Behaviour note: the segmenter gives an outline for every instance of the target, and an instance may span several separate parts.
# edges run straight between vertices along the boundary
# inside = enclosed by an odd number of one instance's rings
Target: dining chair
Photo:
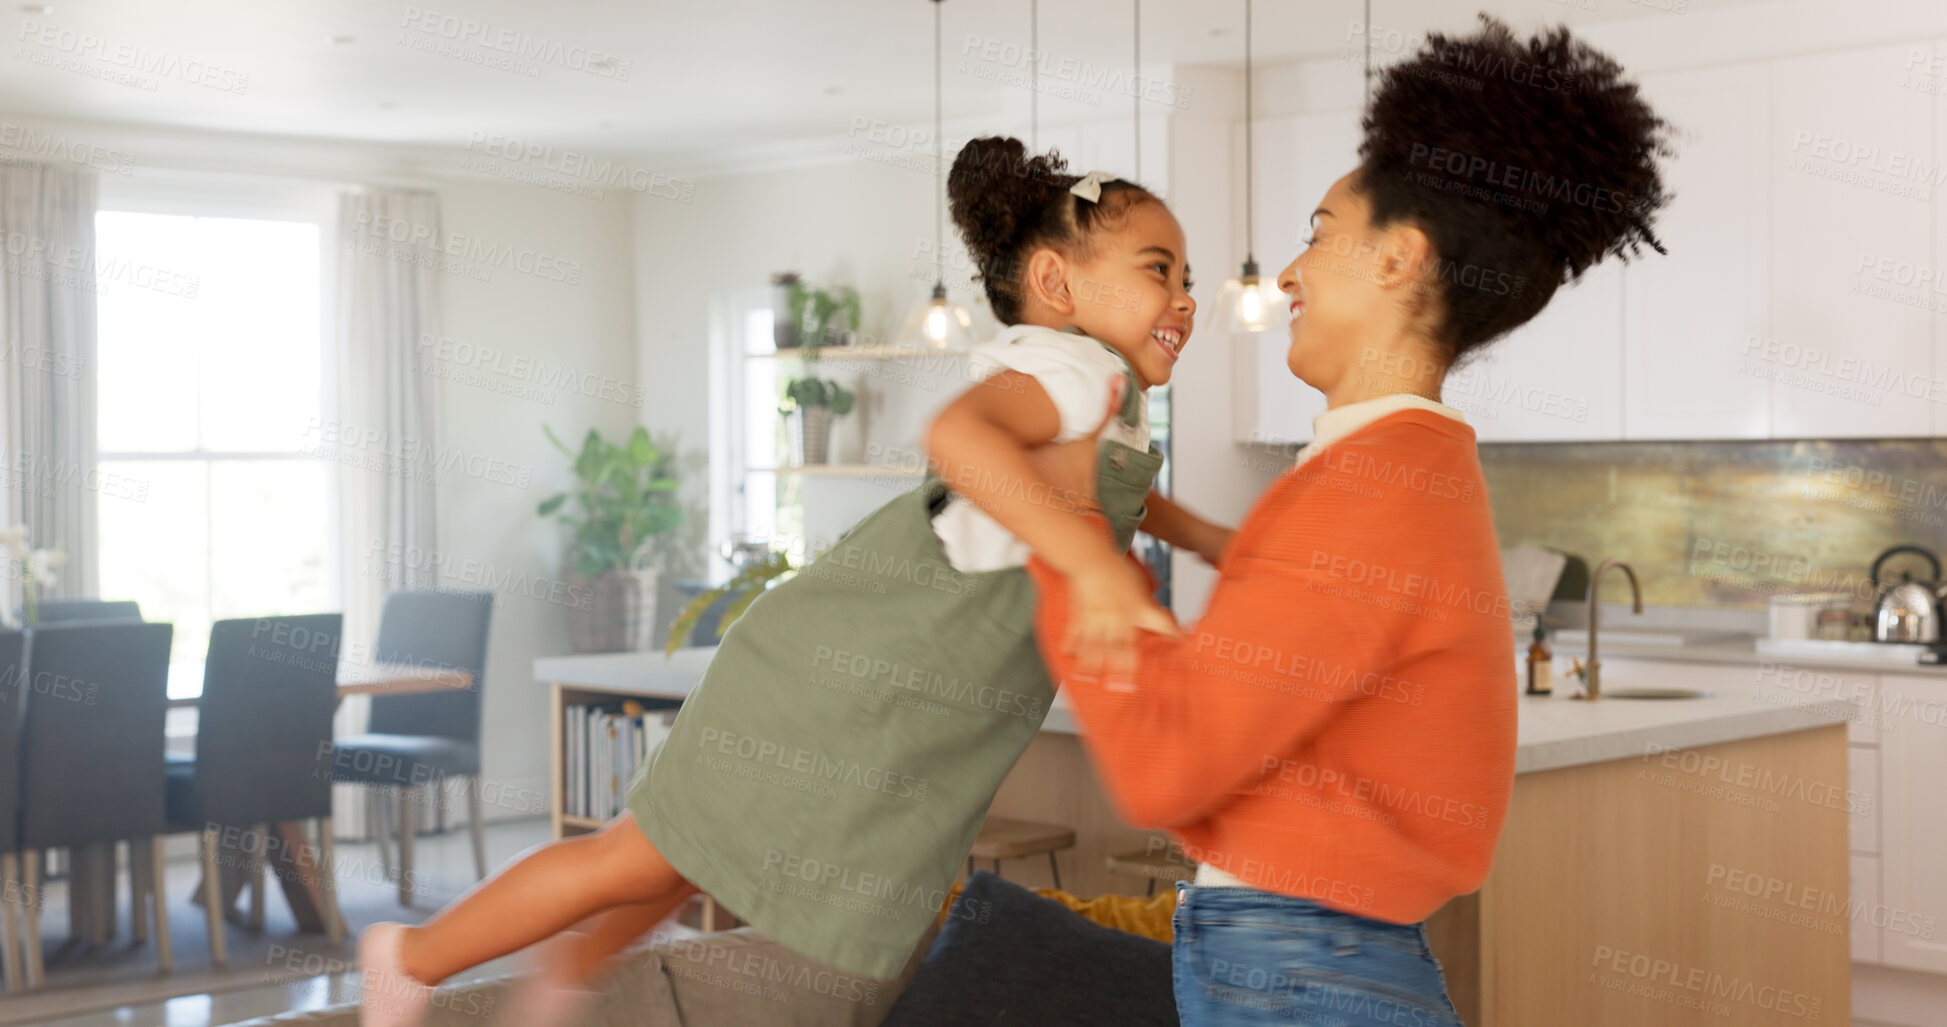
[[[136,601],[89,599],[45,600],[40,603],[37,613],[38,624],[53,624],[80,621],[141,620],[139,605]]]
[[[113,883],[113,870],[99,846],[69,851],[62,870],[71,882],[68,906],[71,927],[76,935],[97,936],[104,912],[95,908],[95,896]],[[142,621],[138,602],[126,600],[104,600],[96,598],[42,600],[36,612],[37,623],[50,625],[85,621],[90,622],[127,620]],[[24,611],[16,610],[15,619],[24,624]],[[55,865],[51,856],[47,868],[50,872]]]
[[[24,891],[20,872],[18,815],[20,719],[25,671],[25,634],[17,630],[0,630],[0,886],[5,888],[0,897],[0,953],[0,963],[4,968],[5,989],[10,994],[23,989],[19,922],[23,909],[27,917],[38,917],[38,900]]]
[[[23,892],[39,894],[41,854],[46,849],[106,846],[111,857],[115,843],[128,841],[131,873],[139,882],[132,916],[138,941],[147,935],[142,898],[152,899],[157,957],[164,973],[172,968],[163,861],[166,686],[173,625],[120,621],[37,626],[27,633],[19,770],[19,845],[24,855]],[[43,981],[39,917],[27,917],[26,978],[30,988]]]
[[[266,853],[283,843],[275,825],[312,820],[317,831],[316,862],[327,934],[334,945],[344,936],[337,902],[332,848],[330,759],[342,619],[341,613],[221,620],[212,626],[205,668],[194,756],[171,755],[167,769],[166,807],[170,833],[199,832],[204,881],[203,894],[212,960],[219,967],[226,963],[223,874],[218,866],[222,840],[242,829],[256,844],[242,846],[242,874],[252,891],[249,924],[255,930],[263,929]]]
[[[447,778],[468,778],[469,824],[477,879],[486,875],[480,752],[482,695],[488,638],[494,599],[492,592],[405,590],[389,594],[382,609],[374,661],[466,672],[472,676],[470,688],[372,698],[367,732],[335,740],[332,772],[335,781],[373,786],[377,798],[397,805],[399,902],[409,906],[414,894],[413,839],[420,822],[418,796],[422,788],[442,789]],[[375,802],[368,813],[383,862],[388,862],[384,834],[388,814]]]

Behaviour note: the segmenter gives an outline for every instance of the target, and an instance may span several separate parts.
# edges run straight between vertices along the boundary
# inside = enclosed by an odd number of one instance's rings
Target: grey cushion
[[[863,981],[813,962],[750,928],[743,928],[642,949],[624,958],[605,986],[602,996],[583,1023],[592,1027],[877,1027],[933,942],[936,931],[929,931],[920,941],[901,976],[891,982]],[[512,978],[501,977],[446,989],[425,1027],[457,1027],[499,1023],[494,1017],[509,993]],[[237,1027],[358,1027],[356,1005],[338,1006],[247,1021]]]
[[[1175,1027],[1178,1023],[1173,991],[1170,945],[1099,925],[1063,906],[982,870],[972,874],[931,951],[885,1021],[885,1027],[983,1027],[987,1025],[1058,1024],[1067,1027]]]
[[[330,775],[336,782],[388,785],[424,785],[447,776],[466,776],[474,774],[479,764],[478,747],[468,742],[442,736],[381,734],[372,733],[344,737],[335,740],[330,757]]]
[[[167,753],[165,769],[165,786],[167,818],[172,825],[201,827],[200,818],[202,799],[197,788],[194,757],[186,754]]]

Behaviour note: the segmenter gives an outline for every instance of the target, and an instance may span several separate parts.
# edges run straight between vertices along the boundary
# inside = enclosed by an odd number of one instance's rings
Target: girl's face
[[[1291,300],[1290,344],[1286,363],[1295,376],[1330,396],[1342,382],[1371,369],[1362,366],[1361,343],[1392,308],[1383,282],[1386,276],[1384,244],[1370,229],[1367,202],[1352,188],[1353,174],[1346,175],[1331,185],[1312,217],[1312,233],[1303,251],[1279,274],[1278,286]]]
[[[1122,353],[1145,388],[1167,383],[1193,328],[1195,310],[1183,231],[1174,216],[1159,202],[1139,201],[1126,208],[1119,222],[1097,233],[1092,240],[1092,258],[1067,264],[1066,285],[1074,326]]]

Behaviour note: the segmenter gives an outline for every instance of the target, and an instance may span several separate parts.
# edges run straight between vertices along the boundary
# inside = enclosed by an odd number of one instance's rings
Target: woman
[[[1127,821],[1169,830],[1199,867],[1194,884],[1180,884],[1174,952],[1176,1000],[1185,1025],[1321,1022],[1352,1024],[1457,1024],[1422,922],[1444,902],[1477,889],[1486,877],[1511,792],[1515,742],[1513,640],[1492,517],[1470,426],[1438,398],[1449,367],[1539,313],[1556,289],[1601,259],[1659,247],[1650,222],[1666,200],[1656,166],[1666,129],[1612,60],[1556,29],[1523,42],[1488,17],[1464,39],[1433,35],[1416,56],[1386,71],[1366,114],[1360,166],[1333,184],[1318,204],[1308,247],[1278,278],[1293,311],[1288,367],[1329,401],[1296,465],[1268,490],[1229,543],[1206,615],[1182,639],[1143,635],[1132,653],[1065,647],[1070,595],[1061,574],[1030,561],[1043,600],[1037,621],[1048,666],[1067,687],[1097,766]],[[1087,480],[1072,453],[1049,454],[1049,473]]]

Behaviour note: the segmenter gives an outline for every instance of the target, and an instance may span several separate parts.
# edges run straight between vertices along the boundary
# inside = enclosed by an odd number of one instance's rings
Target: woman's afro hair
[[[1363,123],[1364,137],[1354,187],[1368,202],[1374,228],[1404,220],[1426,232],[1437,254],[1438,339],[1454,359],[1533,318],[1561,286],[1611,254],[1626,261],[1645,246],[1664,253],[1651,225],[1668,201],[1657,160],[1670,154],[1669,126],[1652,111],[1617,62],[1558,27],[1521,41],[1502,22],[1482,13],[1478,32],[1461,38],[1433,33],[1415,54],[1380,71]]]

